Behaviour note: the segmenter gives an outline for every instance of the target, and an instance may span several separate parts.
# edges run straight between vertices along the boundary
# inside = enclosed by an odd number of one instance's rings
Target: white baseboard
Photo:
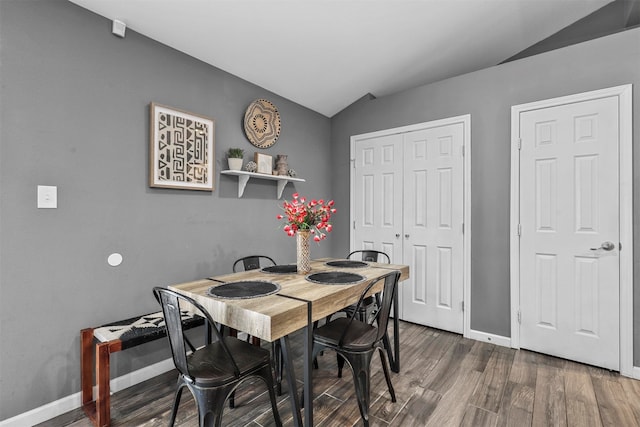
[[[634,366],[632,372],[632,378],[635,379],[640,380],[640,367],[638,367]]]
[[[511,347],[511,339],[508,337],[501,336],[475,330],[470,329],[468,333],[465,337],[467,338],[490,343],[505,347]]]
[[[0,427],[19,427],[30,426],[38,424],[73,410],[81,407],[81,393],[79,392],[44,405],[0,422]],[[112,393],[116,392],[147,380],[166,372],[174,368],[172,359],[165,359],[165,360],[118,377],[110,381],[110,388]]]

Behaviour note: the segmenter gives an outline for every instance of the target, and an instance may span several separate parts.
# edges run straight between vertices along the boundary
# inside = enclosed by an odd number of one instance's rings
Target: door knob
[[[599,248],[589,248],[592,250],[597,250],[601,249],[605,251],[610,251],[614,249],[615,248],[615,244],[614,243],[609,241],[604,241]]]
[[[396,238],[399,238],[400,236],[399,232],[398,234],[397,232],[395,235]]]
[[[409,238],[410,235],[409,234],[405,234],[405,238]]]

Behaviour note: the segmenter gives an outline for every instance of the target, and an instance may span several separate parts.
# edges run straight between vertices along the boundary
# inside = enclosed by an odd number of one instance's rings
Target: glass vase
[[[310,246],[309,242],[310,238],[310,230],[300,230],[296,232],[297,258],[297,272],[300,274],[304,274],[308,273],[311,269],[310,262]]]

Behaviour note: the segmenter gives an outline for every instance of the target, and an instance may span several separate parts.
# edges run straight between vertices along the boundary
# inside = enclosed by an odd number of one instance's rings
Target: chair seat
[[[353,320],[345,336],[341,347],[346,350],[359,351],[371,349],[373,344],[376,340],[377,328],[354,319]],[[338,346],[338,341],[349,324],[349,318],[342,317],[331,321],[327,324],[320,327],[314,330],[314,340],[321,344],[334,347]]]
[[[189,372],[194,378],[197,385],[209,387],[222,385],[236,380],[234,373],[234,369],[219,342],[214,342],[203,347],[197,350],[188,357]],[[250,344],[244,341],[231,337],[224,337],[224,341],[229,350],[234,356],[235,361],[240,371],[241,376],[270,363],[270,351]]]

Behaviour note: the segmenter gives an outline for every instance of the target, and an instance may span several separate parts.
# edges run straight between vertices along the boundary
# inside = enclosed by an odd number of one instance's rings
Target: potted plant
[[[242,170],[243,158],[244,150],[240,148],[229,148],[227,152],[228,162],[230,170]]]

